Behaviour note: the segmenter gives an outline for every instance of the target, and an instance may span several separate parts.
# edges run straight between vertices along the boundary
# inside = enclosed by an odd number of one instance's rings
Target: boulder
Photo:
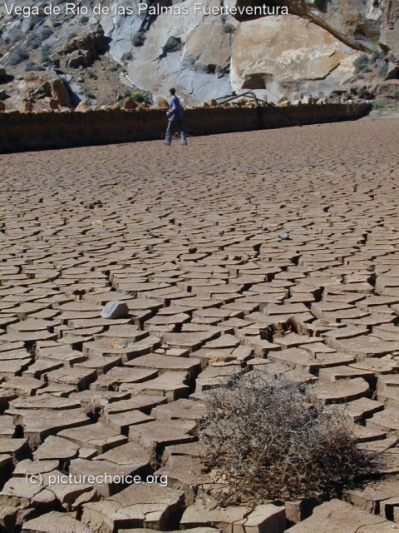
[[[390,61],[388,64],[388,69],[386,77],[387,80],[394,79],[399,79],[399,62],[394,62]]]
[[[399,93],[399,80],[391,79],[377,84],[371,88],[372,93],[377,97],[388,98],[396,98]]]
[[[77,69],[80,67],[87,67],[91,63],[91,59],[90,55],[88,51],[75,50],[70,54],[68,54],[67,59],[67,64],[68,68]]]
[[[74,39],[69,41],[62,51],[67,57],[67,63],[70,68],[78,68],[81,66],[87,67],[107,51],[108,47],[107,41],[101,28],[97,27],[94,31],[85,35],[81,35]]]
[[[88,105],[85,101],[81,101],[75,109],[75,111],[81,112],[85,112],[89,110],[90,109]]]
[[[0,112],[4,112],[6,108],[6,106],[4,102],[0,101]]]
[[[49,81],[49,82],[53,99],[58,101],[59,105],[67,108],[70,104],[70,97],[66,86],[64,82],[61,78],[55,78]]]
[[[6,78],[7,74],[6,70],[4,66],[0,64],[0,81],[4,81]]]
[[[23,99],[20,104],[19,109],[20,113],[30,113],[32,110],[32,102],[26,99]]]
[[[139,107],[138,105],[132,97],[129,97],[124,100],[123,106],[122,106],[124,110],[131,110],[135,109]]]
[[[169,104],[167,100],[166,99],[162,97],[158,97],[156,101],[156,107],[160,109],[167,109],[169,108]]]
[[[330,92],[340,84],[354,75],[353,62],[360,53],[344,44],[329,32],[303,18],[291,14],[277,17],[266,17],[241,23],[238,27],[232,49],[232,88],[238,92],[243,89],[256,89],[265,91],[269,100],[277,101],[284,97],[292,98],[299,92],[318,97],[320,91]]]
[[[127,304],[124,302],[117,301],[113,302],[108,302],[104,307],[101,313],[101,317],[105,319],[116,319],[124,317],[128,314],[129,310]]]
[[[57,110],[59,109],[59,105],[58,101],[54,99],[50,99],[49,102],[49,109],[52,110]]]

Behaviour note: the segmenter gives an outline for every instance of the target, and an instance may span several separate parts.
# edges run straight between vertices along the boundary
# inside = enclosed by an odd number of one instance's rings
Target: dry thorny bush
[[[340,496],[343,490],[354,482],[358,476],[368,471],[370,467],[370,458],[358,448],[355,440],[341,411],[316,405],[311,400],[309,387],[258,371],[253,371],[232,379],[226,385],[212,391],[209,395],[209,410],[200,427],[199,436],[206,450],[206,465],[218,476],[219,498],[222,503],[227,504],[268,499],[283,500],[324,495],[328,497]]]

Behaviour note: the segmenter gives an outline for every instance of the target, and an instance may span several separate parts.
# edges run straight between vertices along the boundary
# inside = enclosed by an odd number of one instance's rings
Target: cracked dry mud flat
[[[0,523],[5,531],[125,531],[139,528],[278,533],[301,518],[300,505],[216,508],[207,507],[205,494],[212,479],[200,469],[201,452],[193,432],[204,411],[204,392],[245,367],[262,367],[265,371],[316,384],[314,394],[324,402],[344,404],[362,447],[381,452],[381,471],[386,477],[350,494],[351,504],[336,500],[317,507],[311,517],[292,527],[291,532],[376,532],[399,529],[399,428],[399,221],[398,120],[364,121],[359,122],[194,138],[184,150],[176,142],[169,150],[154,142],[0,156],[1,174],[0,251],[0,472],[3,486],[0,495]],[[64,472],[80,475],[168,475],[168,487],[143,483],[125,487],[117,483],[48,485],[49,475]],[[99,317],[104,304],[115,300],[127,302],[129,316],[112,320]],[[41,475],[42,485],[25,483],[25,474]]]

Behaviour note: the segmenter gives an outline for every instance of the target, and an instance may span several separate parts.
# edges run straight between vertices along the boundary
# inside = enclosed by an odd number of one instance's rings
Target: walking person
[[[187,143],[186,134],[183,118],[183,111],[179,99],[176,95],[176,90],[172,87],[169,92],[170,92],[171,100],[169,108],[167,112],[168,120],[168,126],[166,132],[164,146],[170,146],[173,133],[177,130],[180,134],[181,140],[181,144],[186,147]]]

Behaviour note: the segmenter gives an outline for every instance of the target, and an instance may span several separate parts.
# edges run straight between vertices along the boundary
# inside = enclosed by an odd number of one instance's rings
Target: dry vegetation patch
[[[265,499],[284,500],[316,496],[332,497],[341,495],[343,491],[370,468],[371,458],[359,449],[345,417],[338,410],[315,405],[310,398],[308,386],[289,381],[283,377],[271,376],[260,371],[252,371],[229,381],[226,385],[209,393],[209,409],[206,417],[202,420],[199,436],[206,450],[206,466],[216,473],[220,487],[218,496],[222,503],[229,504],[253,500],[260,501]]]

